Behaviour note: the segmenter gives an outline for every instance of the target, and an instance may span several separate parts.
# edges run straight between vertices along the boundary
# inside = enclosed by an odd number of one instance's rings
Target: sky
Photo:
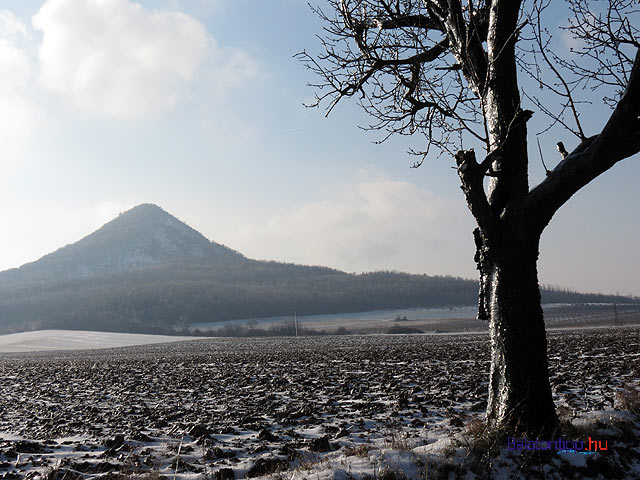
[[[86,236],[123,211],[141,203],[155,203],[207,236],[252,258],[328,266],[351,272],[387,270],[476,278],[472,232],[475,224],[464,202],[451,157],[431,155],[419,169],[410,168],[416,159],[407,154],[408,147],[420,147],[424,139],[403,137],[376,144],[383,135],[358,128],[370,121],[354,102],[342,102],[327,119],[322,110],[303,107],[315,93],[306,84],[316,80],[293,55],[303,50],[316,51],[323,24],[301,0],[153,0],[0,0],[0,271],[19,266]],[[541,283],[584,291],[640,295],[640,223],[638,219],[640,163],[636,157],[623,161],[577,194],[558,212],[542,237],[539,273]],[[540,137],[547,163],[558,161],[554,143],[562,139],[569,148],[577,143],[568,133],[554,130]],[[588,136],[602,127],[608,113],[595,96],[584,120]],[[544,179],[535,142],[530,141],[531,185]],[[543,128],[541,114],[535,113],[529,131]],[[563,21],[562,15],[554,15],[552,28]]]

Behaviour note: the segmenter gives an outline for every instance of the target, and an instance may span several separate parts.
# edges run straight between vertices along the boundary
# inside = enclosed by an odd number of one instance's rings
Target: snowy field
[[[608,450],[590,455],[551,452],[539,458],[507,450],[507,445],[490,445],[478,435],[478,421],[486,406],[489,353],[486,335],[428,336],[360,336],[200,340],[96,350],[0,354],[0,477],[31,480],[148,478],[209,479],[264,477],[277,479],[530,478],[640,478],[639,418],[623,410],[622,390],[637,387],[640,376],[640,328],[623,328],[553,332],[549,337],[550,363],[555,400],[564,419],[572,422],[576,441],[587,436],[608,441]],[[490,457],[483,449],[499,449],[496,457]]]
[[[0,353],[21,352],[34,352],[64,350],[76,350],[110,348],[181,341],[197,337],[182,337],[158,335],[137,334],[102,332],[62,330],[43,330],[4,335],[0,335]]]
[[[298,315],[297,320],[301,326],[319,330],[329,330],[343,327],[358,333],[364,332],[371,333],[371,330],[380,330],[394,325],[394,319],[401,318],[408,322],[421,322],[463,319],[475,319],[477,312],[477,305],[472,306],[460,306],[445,308],[420,308],[379,310],[364,312],[330,314],[308,315]],[[260,328],[267,328],[273,325],[293,320],[293,315],[253,319]],[[237,323],[237,320],[195,323],[192,327],[205,330],[214,329]]]
[[[313,315],[297,315],[297,322],[302,327],[331,333],[340,327],[346,328],[349,332],[361,334],[374,334],[385,333],[394,327],[407,327],[417,329],[425,333],[479,332],[488,330],[488,323],[476,321],[477,305],[440,308],[424,308],[381,310],[365,312]],[[547,304],[543,305],[547,329],[560,328],[568,326],[577,327],[601,325],[623,325],[640,324],[640,304],[599,304]],[[284,316],[253,319],[258,328],[266,329],[284,322],[294,322],[293,314],[289,316]],[[214,330],[233,325],[243,325],[247,323],[237,320],[222,321],[192,324],[191,327],[202,330]]]

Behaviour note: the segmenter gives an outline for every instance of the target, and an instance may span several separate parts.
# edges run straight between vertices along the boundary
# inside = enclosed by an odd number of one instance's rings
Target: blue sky
[[[381,136],[357,128],[369,121],[354,103],[341,103],[328,120],[320,110],[302,107],[314,94],[305,84],[314,79],[292,55],[304,49],[314,51],[322,26],[304,2],[295,0],[164,0],[137,2],[126,0],[3,0],[0,4],[0,174],[1,269],[13,268],[81,238],[128,208],[143,202],[156,203],[210,238],[254,258],[326,265],[355,272],[385,269],[476,278],[471,217],[464,204],[452,160],[445,155],[428,159],[420,169],[411,169],[414,159],[405,153],[410,144],[419,146],[422,139],[393,139],[380,146],[373,143]],[[540,282],[582,290],[640,294],[640,223],[638,219],[640,165],[635,157],[622,162],[574,197],[556,216],[542,238]],[[541,137],[547,163],[556,163],[555,141],[576,145],[570,135],[556,130]],[[591,135],[600,127],[609,113],[595,102],[583,118]],[[532,186],[543,178],[534,141],[530,144]],[[540,129],[544,119],[536,113],[530,125],[532,133]]]

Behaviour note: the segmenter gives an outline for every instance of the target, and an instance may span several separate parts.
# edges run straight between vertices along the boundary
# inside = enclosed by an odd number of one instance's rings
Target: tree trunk
[[[503,224],[498,241],[492,242],[488,248],[479,248],[479,255],[484,305],[490,321],[491,363],[487,419],[489,426],[507,428],[510,434],[525,433],[542,438],[551,438],[558,424],[548,376],[547,345],[537,272],[540,234],[524,228],[522,217],[510,226]]]

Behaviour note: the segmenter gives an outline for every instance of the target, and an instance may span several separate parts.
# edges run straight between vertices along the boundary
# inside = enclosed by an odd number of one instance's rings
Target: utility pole
[[[295,334],[296,338],[298,335],[298,330],[297,315],[297,311],[294,311],[294,318]]]

